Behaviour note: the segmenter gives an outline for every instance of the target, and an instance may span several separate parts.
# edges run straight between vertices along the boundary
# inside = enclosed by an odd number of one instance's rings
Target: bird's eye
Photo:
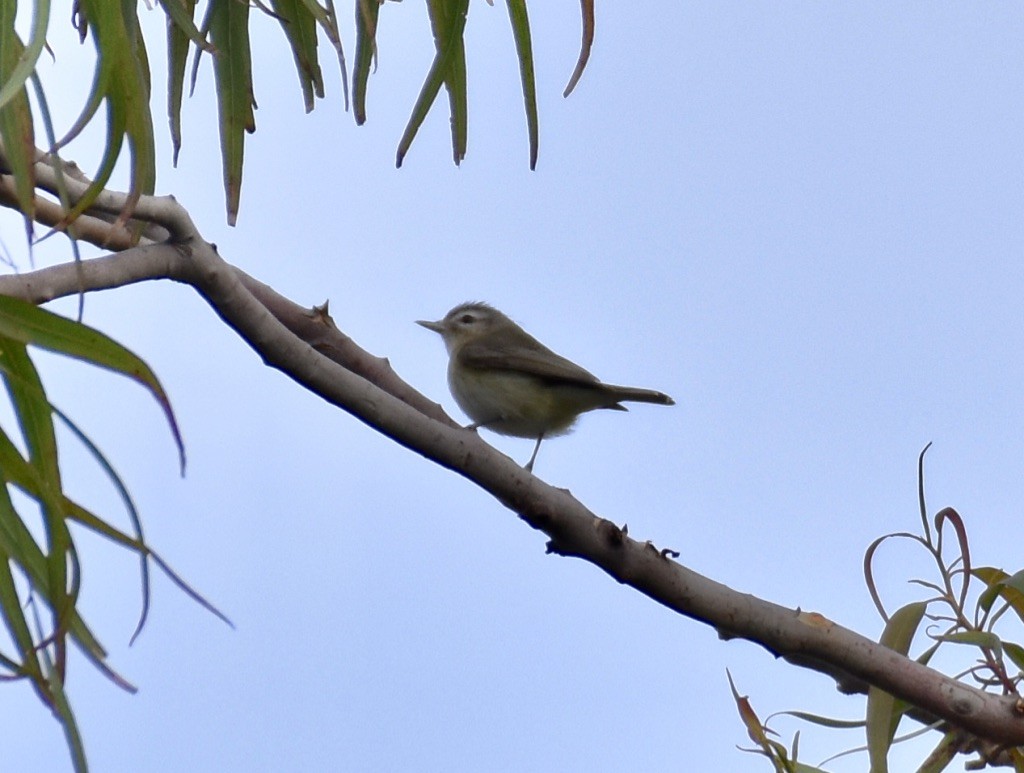
[[[465,314],[460,317],[460,321],[464,324],[469,324],[475,321],[474,315],[469,314]]]

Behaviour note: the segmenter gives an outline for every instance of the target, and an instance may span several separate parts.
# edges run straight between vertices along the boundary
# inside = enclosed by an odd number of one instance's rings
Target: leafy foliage
[[[315,0],[273,0],[267,5],[236,0],[209,0],[197,26],[197,0],[158,0],[167,18],[168,81],[166,105],[175,163],[183,141],[181,118],[188,53],[195,51],[190,79],[194,87],[203,53],[212,57],[217,96],[223,178],[229,224],[235,224],[239,212],[246,135],[256,130],[250,30],[254,17],[271,17],[279,23],[294,62],[307,113],[326,92],[317,36],[322,32],[338,59],[345,102],[348,107],[348,75],[335,3],[320,4]],[[91,37],[97,52],[92,86],[79,118],[58,142],[45,144],[55,153],[77,138],[104,107],[107,135],[103,156],[89,192],[73,206],[61,228],[89,207],[107,183],[126,142],[131,156],[130,200],[122,219],[127,220],[139,196],[154,192],[156,172],[154,131],[150,107],[151,83],[147,45],[142,33],[137,4],[99,0],[77,0],[72,18],[82,40]],[[31,219],[33,182],[31,171],[36,144],[27,85],[44,44],[50,13],[49,0],[37,0],[30,41],[24,46],[15,28],[16,4],[5,0],[0,5],[0,156],[18,183],[18,207]],[[443,85],[448,97],[454,163],[458,164],[467,154],[468,118],[465,31],[470,0],[427,0],[426,7],[437,51],[398,145],[396,163],[400,167],[423,121],[436,102]],[[377,30],[383,0],[354,0],[356,51],[351,77],[354,84],[354,117],[359,125],[365,121],[368,84],[378,45]],[[537,165],[539,125],[530,27],[525,0],[506,0],[519,63],[528,130],[530,167]],[[594,0],[581,0],[583,34],[579,58],[564,95],[571,94],[589,58],[594,32]]]
[[[975,651],[976,660],[962,670],[959,677],[984,690],[1021,697],[1024,674],[1024,645],[996,633],[995,627],[1008,612],[1024,623],[1024,569],[1011,574],[993,567],[972,567],[965,523],[959,513],[949,506],[928,519],[924,490],[923,462],[927,447],[921,453],[918,464],[921,534],[902,532],[883,535],[872,542],[865,553],[864,568],[867,588],[885,625],[879,643],[908,656],[915,641],[924,638],[928,645],[915,659],[927,665],[943,645],[962,645],[962,652]],[[868,692],[864,721],[832,720],[803,712],[783,712],[818,725],[844,729],[865,728],[866,744],[855,751],[868,751],[871,771],[886,772],[889,752],[894,743],[937,729],[940,738],[919,770],[942,771],[959,753],[979,753],[978,767],[990,764],[1009,765],[1024,771],[1024,748],[1004,748],[917,714],[913,717],[923,726],[901,737],[896,736],[904,718],[914,713],[914,707],[873,686]],[[892,540],[906,540],[926,551],[934,563],[938,579],[910,581],[929,592],[925,599],[911,602],[890,613],[882,601],[874,576],[874,562],[879,547]],[[798,745],[795,739],[791,751],[767,736],[773,732],[757,719],[747,700],[740,697],[733,686],[734,698],[748,732],[761,748],[753,750],[768,756],[777,771],[816,770],[796,763]],[[952,558],[948,557],[948,531],[956,538]],[[971,594],[973,579],[985,584],[983,589]],[[931,624],[922,630],[923,622]]]
[[[168,399],[152,371],[142,360],[99,332],[16,299],[0,296],[0,375],[13,407],[25,452],[20,451],[10,433],[0,427],[0,616],[17,651],[0,654],[0,667],[9,679],[28,679],[43,702],[49,706],[64,726],[76,769],[84,769],[85,756],[65,691],[68,642],[77,646],[91,662],[119,686],[134,692],[134,688],[105,664],[106,652],[77,609],[77,600],[82,572],[71,526],[75,522],[132,551],[141,558],[143,606],[136,634],[142,628],[148,608],[150,558],[156,559],[178,585],[184,585],[148,548],[131,498],[105,458],[63,414],[49,403],[40,377],[27,351],[30,345],[57,352],[127,376],[144,386],[163,407],[184,465],[184,452]],[[55,417],[65,423],[87,446],[118,489],[131,518],[134,534],[130,536],[76,503],[63,492],[54,422]],[[42,538],[37,540],[16,508],[10,494],[13,487],[38,505],[42,518]],[[20,582],[28,588],[29,609],[35,612],[31,624],[18,588]],[[48,614],[40,616],[38,607],[43,606]]]

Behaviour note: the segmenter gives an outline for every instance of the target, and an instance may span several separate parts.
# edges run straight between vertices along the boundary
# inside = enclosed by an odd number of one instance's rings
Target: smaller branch
[[[118,253],[74,263],[66,263],[22,274],[0,276],[0,293],[38,304],[84,292],[113,289],[144,281],[167,279],[195,286],[199,283],[189,247],[165,243],[139,246]],[[428,399],[398,376],[386,358],[376,357],[360,347],[337,327],[324,306],[310,309],[293,302],[240,269],[224,264],[253,298],[292,334],[308,344],[325,357],[369,381],[424,414],[451,427],[458,427],[436,402]],[[213,306],[217,307],[201,288],[197,287]]]
[[[147,235],[151,240],[160,241],[170,238],[180,242],[198,234],[186,210],[178,205],[173,196],[141,196],[138,201],[125,193],[103,190],[85,213],[99,219],[109,216],[117,220],[131,204],[133,216],[129,223],[141,222],[150,225],[162,226],[166,233],[150,231]],[[58,197],[62,185],[68,194],[72,205],[82,198],[91,183],[77,166],[37,149],[36,153],[37,161],[33,169],[36,187]],[[4,174],[3,148],[0,144],[0,180],[9,190],[13,190],[13,181],[9,174]],[[117,246],[107,241],[94,241],[90,238],[86,239],[103,249]],[[9,193],[5,192],[2,197],[4,206],[9,206]],[[36,196],[37,201],[49,201]],[[53,207],[61,205],[49,202]]]
[[[329,313],[327,302],[311,310],[286,298],[270,287],[235,267],[234,271],[245,288],[280,322],[293,334],[332,361],[357,374],[426,415],[451,427],[460,426],[449,417],[438,403],[427,398],[398,377],[387,358],[376,357],[360,347],[337,327]]]
[[[132,226],[136,221],[129,221],[129,226],[115,226],[116,217],[108,215],[82,215],[67,228],[72,237],[112,250],[126,250],[133,246],[136,241]],[[59,203],[38,195],[34,199],[34,220],[43,225],[53,227],[62,222],[66,213]],[[0,175],[0,206],[18,210],[19,206],[16,196],[13,178],[7,175]],[[149,226],[143,233],[147,240],[158,241],[165,241],[170,233],[158,226]]]
[[[65,263],[26,273],[0,276],[0,294],[17,297],[32,303],[39,304],[84,292],[111,289],[148,280],[177,278],[181,272],[182,253],[178,247],[164,243],[135,247],[116,254],[94,259]]]

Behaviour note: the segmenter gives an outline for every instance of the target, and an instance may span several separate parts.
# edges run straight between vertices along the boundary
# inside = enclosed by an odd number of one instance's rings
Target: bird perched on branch
[[[458,305],[437,321],[417,321],[420,325],[441,335],[449,355],[448,380],[451,393],[462,410],[473,420],[470,429],[483,427],[503,435],[536,439],[536,444],[526,469],[532,470],[542,439],[568,433],[580,414],[595,409],[628,410],[620,403],[629,401],[673,405],[674,399],[659,391],[603,383],[588,371],[550,350],[526,332],[502,312],[487,304],[475,302]]]

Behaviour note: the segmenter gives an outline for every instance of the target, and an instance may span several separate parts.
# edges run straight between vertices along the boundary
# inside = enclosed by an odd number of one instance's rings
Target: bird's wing
[[[500,348],[491,345],[486,336],[466,344],[459,353],[460,358],[466,366],[474,368],[508,370],[522,372],[542,379],[565,383],[589,385],[600,383],[594,375],[567,359],[556,354],[527,334],[523,334],[521,339],[510,343],[505,341]]]

